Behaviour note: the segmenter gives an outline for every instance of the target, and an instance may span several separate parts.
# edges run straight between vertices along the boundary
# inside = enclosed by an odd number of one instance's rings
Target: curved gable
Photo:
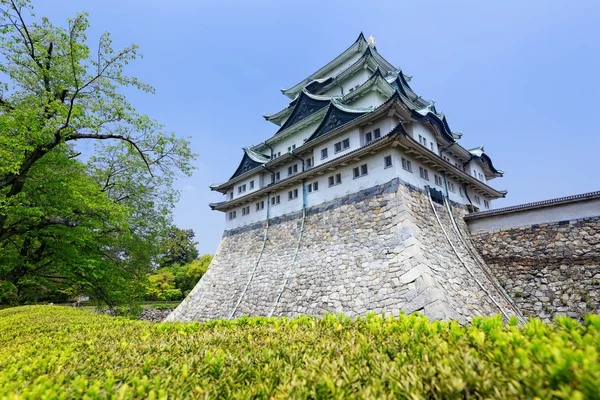
[[[277,134],[318,111],[325,107],[329,104],[329,100],[323,100],[314,98],[308,95],[303,90],[295,101],[294,108],[292,112],[285,122],[276,133]]]
[[[238,167],[234,173],[229,180],[230,180],[266,163],[270,158],[262,154],[253,152],[248,149],[244,149],[244,155]]]

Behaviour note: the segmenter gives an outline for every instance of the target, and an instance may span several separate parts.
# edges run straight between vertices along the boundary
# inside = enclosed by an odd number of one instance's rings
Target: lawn
[[[600,334],[600,316],[588,316],[585,326],[564,317],[550,325],[534,319],[524,326],[502,325],[500,318],[477,319],[472,326],[462,327],[454,322],[431,322],[419,315],[385,318],[371,316],[353,321],[344,317],[329,316],[319,319],[304,317],[292,319],[243,318],[235,321],[216,321],[208,323],[151,323],[107,316],[64,307],[28,306],[0,310],[0,398],[268,398],[513,398],[598,398]]]

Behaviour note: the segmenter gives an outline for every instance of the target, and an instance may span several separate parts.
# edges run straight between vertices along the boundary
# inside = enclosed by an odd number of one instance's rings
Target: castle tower
[[[463,218],[468,212],[490,209],[490,202],[507,194],[493,188],[487,182],[502,175],[482,147],[470,150],[459,145],[460,133],[452,131],[445,116],[436,109],[433,101],[426,101],[415,93],[409,85],[410,78],[380,55],[372,38],[368,42],[362,33],[349,48],[317,71],[282,93],[292,100],[286,108],[263,117],[277,126],[274,135],[258,145],[246,147],[238,168],[226,182],[210,186],[224,195],[224,200],[209,207],[225,214],[226,226],[222,241],[207,272],[189,295],[166,320],[200,320],[262,315],[285,316],[331,312],[355,316],[374,311],[392,313],[421,311],[431,318],[467,321],[473,316],[502,313],[506,317],[519,313],[471,247]]]

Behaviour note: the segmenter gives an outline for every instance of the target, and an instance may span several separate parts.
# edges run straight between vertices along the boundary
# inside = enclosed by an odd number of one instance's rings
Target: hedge
[[[56,306],[31,306],[0,310],[0,399],[107,398],[262,398],[408,398],[412,399],[477,398],[557,398],[568,399],[599,398],[600,316],[587,316],[584,326],[569,318],[558,318],[555,324],[545,324],[536,318],[519,328],[514,321],[504,326],[500,317],[475,319],[471,326],[464,327],[455,322],[431,322],[419,315],[384,318],[372,315],[354,320],[341,316],[285,318],[243,318],[233,321],[216,321],[205,323],[151,323],[107,316]]]

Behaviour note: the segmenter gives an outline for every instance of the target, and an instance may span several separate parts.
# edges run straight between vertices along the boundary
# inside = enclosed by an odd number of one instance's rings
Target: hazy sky
[[[112,33],[115,48],[131,43],[140,45],[144,58],[130,65],[129,72],[156,87],[156,95],[134,93],[129,97],[136,107],[181,136],[189,136],[194,151],[199,154],[195,176],[177,182],[183,193],[174,215],[179,227],[195,229],[201,253],[215,253],[224,227],[224,214],[209,209],[208,202],[222,200],[222,195],[208,190],[208,184],[227,180],[243,157],[241,147],[261,142],[275,133],[277,126],[263,120],[261,115],[278,111],[290,102],[278,89],[296,84],[351,45],[361,31],[375,37],[379,53],[412,77],[411,87],[425,99],[435,99],[437,109],[446,113],[451,129],[465,133],[460,143],[468,148],[484,144],[496,167],[505,170],[505,177],[492,181],[491,186],[509,191],[507,198],[493,202],[494,208],[591,191],[600,190],[598,174],[600,138],[597,119],[600,100],[600,1],[576,1],[352,1],[230,1],[208,2],[186,0],[35,0],[37,16],[48,16],[57,25],[81,10],[89,12],[91,24],[88,39],[94,44],[104,30]]]

